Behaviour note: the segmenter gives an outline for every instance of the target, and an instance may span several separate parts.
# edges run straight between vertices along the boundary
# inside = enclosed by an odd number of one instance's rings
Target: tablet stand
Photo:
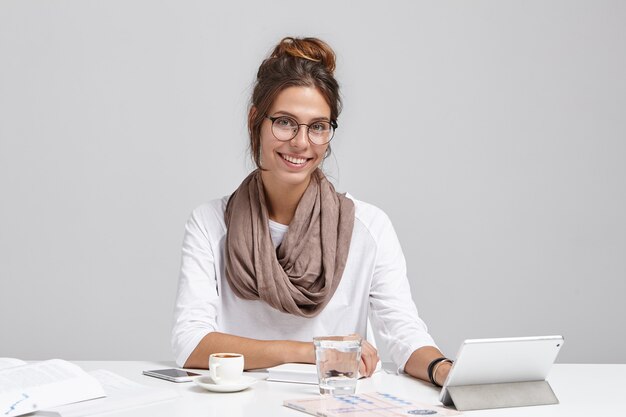
[[[458,386],[448,386],[447,388],[449,395],[457,410],[462,411],[526,406],[558,404],[559,402],[548,382],[544,380],[540,381],[487,384]]]

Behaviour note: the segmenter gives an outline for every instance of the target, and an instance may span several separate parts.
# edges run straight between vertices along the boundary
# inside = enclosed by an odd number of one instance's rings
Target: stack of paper
[[[18,359],[0,358],[0,416],[13,417],[35,412],[34,416],[80,417],[152,404],[177,398],[177,391],[154,388],[141,385],[108,371],[100,370],[87,373],[74,364],[58,359],[32,363],[27,363]]]
[[[318,385],[317,366],[313,364],[291,363],[285,363],[287,364],[280,365],[267,369],[268,373],[267,381],[286,382]],[[382,369],[382,364],[379,360],[374,371],[377,372]],[[364,377],[359,374],[359,379]]]
[[[18,416],[31,412],[61,405],[103,397],[106,395],[100,383],[92,376],[83,371],[80,367],[65,361],[56,359],[31,364],[15,359],[1,359],[0,365],[0,392],[0,415],[10,417]]]
[[[289,363],[273,367],[268,369],[268,381],[287,382],[309,384],[318,384],[318,379],[316,365],[310,364]]]

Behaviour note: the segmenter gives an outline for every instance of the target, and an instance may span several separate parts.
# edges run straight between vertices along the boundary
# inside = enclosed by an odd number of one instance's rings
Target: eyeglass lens
[[[308,135],[310,141],[316,144],[324,144],[328,142],[332,139],[334,132],[332,125],[328,122],[324,121],[316,121],[309,125],[299,125],[296,120],[289,117],[279,117],[274,119],[272,125],[272,131],[277,140],[284,141],[288,141],[294,138],[297,134],[300,126],[306,126]]]

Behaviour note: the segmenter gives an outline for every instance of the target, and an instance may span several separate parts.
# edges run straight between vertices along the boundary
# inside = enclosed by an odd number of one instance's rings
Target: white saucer
[[[223,384],[215,384],[209,375],[204,375],[194,379],[194,382],[198,385],[208,390],[216,392],[236,392],[244,390],[252,385],[257,382],[257,379],[252,377],[246,376],[242,376],[240,380],[235,383]]]

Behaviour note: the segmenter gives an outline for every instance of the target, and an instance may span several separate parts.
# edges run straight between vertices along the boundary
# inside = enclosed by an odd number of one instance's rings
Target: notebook
[[[312,415],[324,417],[392,417],[424,415],[433,416],[451,416],[462,415],[458,411],[405,399],[387,393],[372,392],[353,395],[333,396],[317,396],[300,399],[286,400],[282,405]]]
[[[318,379],[316,365],[311,364],[291,363],[287,363],[282,365],[276,366],[268,369],[268,381],[286,382],[310,384],[318,384]]]

